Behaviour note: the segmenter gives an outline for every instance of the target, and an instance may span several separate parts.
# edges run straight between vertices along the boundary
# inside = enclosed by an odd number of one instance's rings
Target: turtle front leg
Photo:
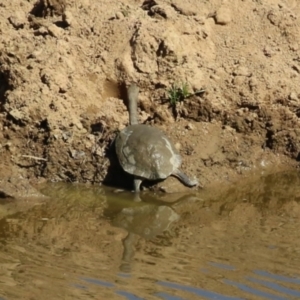
[[[140,186],[142,182],[143,181],[139,178],[135,177],[134,180],[134,191],[135,193],[139,193],[140,191]]]

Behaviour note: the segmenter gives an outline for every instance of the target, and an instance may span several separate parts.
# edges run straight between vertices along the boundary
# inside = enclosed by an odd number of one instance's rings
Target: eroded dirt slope
[[[166,1],[120,1],[60,0],[20,1],[0,2],[0,81],[0,124],[1,190],[4,194],[13,195],[11,182],[41,179],[99,183],[104,180],[108,183],[119,185],[127,181],[117,165],[113,150],[109,150],[116,131],[127,125],[128,117],[124,97],[125,85],[132,81],[138,82],[140,89],[140,120],[162,128],[179,147],[184,161],[183,168],[188,174],[197,176],[204,186],[234,180],[250,171],[263,169],[268,170],[278,165],[297,166],[300,159],[300,90],[299,86],[300,66],[300,6],[296,0],[268,1]],[[167,92],[173,84],[181,85],[188,83],[190,94],[204,88],[205,93],[185,99],[174,108],[170,106]],[[176,180],[171,179],[163,183],[166,190],[177,191],[182,188]]]

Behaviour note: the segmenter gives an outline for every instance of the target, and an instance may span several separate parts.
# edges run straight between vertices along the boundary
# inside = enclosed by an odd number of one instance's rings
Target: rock
[[[38,50],[34,50],[30,55],[29,58],[37,58],[42,54],[44,50],[42,49],[36,49]]]
[[[74,19],[72,14],[68,11],[64,12],[64,13],[62,17],[63,21],[69,26],[71,26],[73,22]]]
[[[46,35],[50,32],[43,26],[41,26],[41,28],[40,26],[36,32],[37,33],[40,35]]]
[[[241,86],[245,81],[245,80],[244,76],[236,76],[233,80],[233,84],[236,86]]]
[[[48,31],[52,36],[57,38],[63,35],[63,31],[64,33],[63,29],[62,29],[54,24],[51,24],[48,28],[47,27]]]
[[[263,50],[263,52],[266,57],[270,57],[273,56],[274,52],[269,46],[265,46]]]
[[[116,11],[115,18],[120,20],[123,19],[124,19],[124,14],[122,12],[118,11],[117,13]]]
[[[178,142],[176,143],[175,144],[175,148],[179,151],[182,147],[180,143]]]
[[[176,11],[183,15],[188,16],[195,16],[196,14],[195,9],[193,9],[193,5],[187,1],[175,0],[173,2],[172,0],[172,5]]]
[[[157,107],[155,113],[156,115],[161,121],[172,124],[173,122],[174,124],[174,119],[173,117],[167,109],[164,108],[166,107]]]
[[[23,114],[21,113],[22,112],[16,109],[14,109],[10,111],[9,114],[11,116],[16,120],[19,120],[23,118]]]
[[[205,23],[206,18],[202,16],[200,17],[201,16],[196,16],[195,15],[194,20],[201,25],[204,25]]]
[[[9,17],[8,19],[10,23],[14,26],[15,29],[19,29],[23,28],[26,22],[27,22],[26,17],[24,13],[25,12],[16,11],[14,15]]]
[[[292,100],[297,101],[298,100],[298,96],[297,96],[296,92],[291,92],[289,96],[289,99]]]
[[[292,51],[296,51],[295,52],[299,50],[299,46],[296,42],[295,44],[289,45],[289,49]]]
[[[50,15],[52,16],[57,15],[61,16],[64,12],[66,7],[66,1],[64,0],[44,0],[40,2],[42,2],[43,12],[44,17],[45,16],[49,16]]]
[[[163,5],[156,5],[152,7],[151,8],[150,10],[153,15],[159,16],[166,19],[169,18],[173,14],[173,10],[171,10],[169,6]]]
[[[72,158],[76,160],[83,159],[86,155],[84,151],[80,151],[73,149],[69,149],[70,154]]]
[[[20,121],[25,122],[29,121],[30,119],[28,115],[27,111],[24,107],[22,110],[22,111],[17,109],[13,109],[9,111],[9,115],[15,119],[16,121]]]
[[[215,19],[216,24],[222,25],[226,25],[230,23],[231,21],[231,13],[229,9],[225,7],[222,7],[216,12]]]
[[[258,80],[254,77],[253,77],[249,80],[249,84],[250,90],[252,90],[258,86]]]
[[[250,72],[249,72],[248,68],[241,66],[237,68],[233,73],[233,75],[238,76],[250,76]]]
[[[186,129],[191,130],[193,130],[194,129],[194,125],[192,123],[188,123],[186,127]]]

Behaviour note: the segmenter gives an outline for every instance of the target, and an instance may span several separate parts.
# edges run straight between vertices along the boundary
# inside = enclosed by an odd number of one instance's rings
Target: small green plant
[[[173,106],[177,105],[176,104],[179,100],[179,95],[177,87],[173,84],[169,90],[168,91],[168,95],[170,103]]]
[[[187,83],[183,83],[181,88],[180,91],[181,92],[181,96],[183,99],[183,100],[191,96],[192,95],[188,90],[188,85]]]
[[[206,91],[203,89],[197,90],[196,92],[192,93],[189,92],[188,85],[187,83],[182,83],[181,86],[177,85],[178,84],[173,83],[170,89],[168,89],[168,97],[171,105],[175,107],[178,102],[181,102],[190,97],[196,95],[202,94]]]
[[[172,106],[176,106],[177,103],[183,101],[191,95],[188,90],[188,86],[187,83],[182,83],[181,87],[174,83],[173,83],[171,87],[168,91],[168,96],[170,103]]]

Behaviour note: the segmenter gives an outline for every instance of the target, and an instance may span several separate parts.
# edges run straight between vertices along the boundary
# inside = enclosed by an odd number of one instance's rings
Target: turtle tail
[[[184,173],[181,170],[177,169],[174,171],[173,171],[172,175],[177,178],[185,185],[189,187],[192,187],[198,185],[199,183],[197,179],[191,179]]]

